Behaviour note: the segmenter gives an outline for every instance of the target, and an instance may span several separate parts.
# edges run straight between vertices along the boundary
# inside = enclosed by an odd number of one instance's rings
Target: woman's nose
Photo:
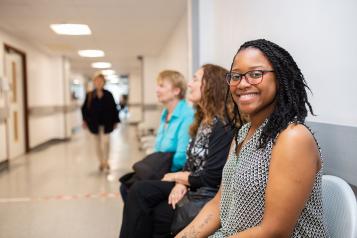
[[[246,75],[243,75],[240,82],[239,83],[237,87],[238,88],[245,88],[250,86],[251,85],[248,81]]]

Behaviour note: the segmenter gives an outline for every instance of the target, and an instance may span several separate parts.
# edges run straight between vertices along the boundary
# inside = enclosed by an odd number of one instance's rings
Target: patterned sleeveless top
[[[267,119],[255,132],[246,144],[242,146],[241,150],[237,158],[234,147],[230,152],[228,160],[223,170],[221,202],[220,207],[221,228],[210,237],[212,238],[227,237],[260,224],[263,218],[265,203],[265,192],[268,179],[273,141],[269,141],[266,147],[261,149],[257,149],[262,131],[267,122]],[[296,238],[300,237],[325,238],[329,237],[323,216],[321,184],[322,174],[322,169],[316,174],[312,192],[301,214],[291,237]],[[242,143],[247,135],[250,126],[249,122],[240,129],[238,136],[238,144]]]

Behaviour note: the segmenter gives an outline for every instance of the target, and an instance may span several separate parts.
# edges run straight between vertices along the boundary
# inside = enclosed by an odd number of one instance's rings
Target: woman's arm
[[[181,170],[186,160],[186,149],[190,139],[189,130],[190,125],[192,124],[193,116],[189,115],[187,115],[178,129],[179,130],[177,136],[177,142],[176,151],[173,158],[173,166],[174,171],[178,171]]]
[[[114,126],[115,127],[117,123],[120,123],[119,115],[119,111],[118,110],[117,105],[111,92],[107,91],[109,97],[111,112]]]
[[[163,176],[162,181],[174,182],[185,185],[189,185],[189,181],[188,180],[190,173],[191,172],[186,171],[182,171],[180,172],[168,173]]]
[[[232,129],[226,126],[221,122],[219,121],[215,123],[211,136],[210,134],[208,149],[208,153],[205,159],[205,163],[202,169],[198,174],[193,173],[190,171],[184,171],[166,174],[162,180],[165,181],[170,181],[183,184],[191,187],[195,189],[203,186],[216,187],[220,184],[222,174],[222,170],[226,161],[233,135],[232,134]]]
[[[88,92],[87,94],[86,92],[85,100],[83,104],[82,105],[81,110],[83,122],[86,122],[87,121],[88,113],[88,106],[89,94],[91,92]]]
[[[276,143],[273,147],[268,180],[266,191],[266,198],[264,216],[260,225],[246,230],[231,237],[247,238],[252,237],[257,238],[290,237],[313,188],[315,177],[321,166],[319,156],[319,152],[315,141],[309,130],[304,125],[291,125],[278,136]]]
[[[221,188],[217,193],[215,197],[206,204],[192,222],[183,230],[174,237],[177,238],[205,238],[214,233],[220,226],[220,210],[219,205],[220,207],[221,193]]]

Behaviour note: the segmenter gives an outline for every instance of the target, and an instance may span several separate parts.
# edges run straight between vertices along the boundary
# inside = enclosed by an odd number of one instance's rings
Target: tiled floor
[[[92,138],[87,132],[80,131],[69,141],[43,146],[26,155],[11,161],[10,169],[0,172],[0,238],[96,238],[113,238],[118,237],[120,227],[123,204],[118,193],[118,178],[123,174],[129,171],[132,163],[144,156],[138,149],[138,142],[135,135],[135,128],[127,125],[121,125],[111,136],[111,145],[110,164],[112,169],[109,174],[99,173]],[[356,194],[357,189],[353,187]]]
[[[11,161],[9,169],[0,173],[0,238],[79,238],[83,237],[90,238],[110,238],[118,237],[121,221],[121,217],[123,204],[118,193],[118,177],[130,170],[131,164],[142,157],[142,153],[138,149],[138,144],[135,134],[135,127],[122,125],[111,136],[111,145],[110,164],[112,169],[109,174],[99,172],[92,139],[88,132],[78,132],[69,142],[63,142],[41,148]]]

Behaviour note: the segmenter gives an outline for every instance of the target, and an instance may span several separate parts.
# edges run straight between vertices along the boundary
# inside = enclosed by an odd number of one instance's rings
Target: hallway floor
[[[120,227],[123,204],[118,191],[118,178],[130,170],[132,163],[141,158],[143,154],[138,149],[138,142],[135,135],[135,127],[126,125],[121,126],[111,134],[111,148],[110,159],[111,171],[107,173],[99,173],[98,164],[94,147],[94,140],[87,131],[75,134],[69,142],[63,142],[41,147],[24,156],[15,159],[10,162],[9,168],[0,172],[0,238],[65,238],[79,238],[83,237],[90,238],[111,238],[118,237]]]

